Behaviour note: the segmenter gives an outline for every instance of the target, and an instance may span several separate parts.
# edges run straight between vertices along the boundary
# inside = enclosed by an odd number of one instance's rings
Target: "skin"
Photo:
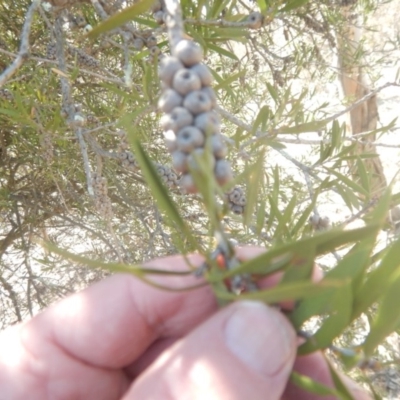
[[[309,376],[326,385],[332,386],[327,366],[321,353],[295,359],[298,339],[284,315],[277,310],[257,302],[236,302],[219,310],[210,287],[206,285],[196,290],[176,292],[170,292],[157,289],[129,275],[115,275],[62,300],[27,322],[12,327],[0,333],[0,400],[81,400],[153,399],[178,400],[217,399],[221,400],[260,399],[314,400],[318,398],[287,383],[292,369]],[[176,288],[182,288],[199,283],[199,278],[188,276],[158,276],[151,279],[157,283]],[[187,270],[186,263],[180,255],[150,261],[146,266],[167,270]],[[261,249],[247,247],[238,250],[238,257],[244,259],[257,255]],[[346,383],[357,400],[370,398],[348,379]],[[200,266],[203,260],[196,254],[189,257],[193,265]]]

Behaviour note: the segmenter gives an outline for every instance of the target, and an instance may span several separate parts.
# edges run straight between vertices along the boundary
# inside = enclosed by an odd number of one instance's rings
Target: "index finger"
[[[23,328],[23,333],[27,340],[36,341],[50,341],[75,358],[99,367],[120,368],[129,364],[137,358],[159,337],[182,336],[213,313],[217,307],[211,288],[207,285],[195,290],[174,292],[161,290],[151,286],[130,275],[115,275],[97,283],[92,286],[61,301],[48,309],[27,323]],[[146,266],[165,270],[182,271],[188,270],[188,265],[182,256],[172,256],[151,261]],[[184,288],[202,282],[192,274],[185,276],[157,276],[154,280],[159,284],[169,287]],[[190,255],[189,260],[195,266],[200,266],[204,259],[198,255]]]

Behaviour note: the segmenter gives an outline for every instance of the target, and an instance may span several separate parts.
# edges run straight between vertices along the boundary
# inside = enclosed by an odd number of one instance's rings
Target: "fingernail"
[[[233,313],[229,318],[225,326],[225,339],[228,349],[247,366],[262,375],[272,376],[281,369],[287,363],[293,363],[296,346],[296,336],[289,324],[279,312],[267,306],[260,302],[252,301],[243,301],[235,304]]]

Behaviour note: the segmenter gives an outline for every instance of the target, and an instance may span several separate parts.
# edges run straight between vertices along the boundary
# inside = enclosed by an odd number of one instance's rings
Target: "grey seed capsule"
[[[156,57],[154,56],[158,56],[161,52],[161,50],[156,46],[152,46],[154,47],[150,47],[149,50],[150,55]]]
[[[194,125],[198,128],[200,129],[206,134],[218,133],[220,130],[220,120],[219,115],[212,111],[210,112],[202,113],[196,116],[194,121]]]
[[[144,40],[140,38],[136,38],[133,42],[133,47],[137,50],[142,50],[142,47],[143,49],[145,42],[144,44]]]
[[[179,131],[177,134],[177,143],[178,149],[184,152],[188,153],[194,150],[194,149],[203,145],[205,139],[203,133],[199,129],[192,126],[187,126]]]
[[[199,63],[202,61],[203,56],[201,47],[194,42],[189,40],[181,40],[175,48],[175,54],[184,65],[189,67]]]
[[[261,28],[263,21],[263,17],[261,13],[257,12],[252,12],[248,17],[249,24],[249,28],[253,29],[257,29]]]
[[[210,137],[211,142],[211,146],[214,156],[218,159],[220,159],[226,157],[227,151],[225,144],[223,143],[221,135],[217,134],[215,134]]]
[[[165,170],[163,166],[161,165],[157,165],[156,167],[157,171],[160,176],[164,176],[165,174]]]
[[[160,123],[164,131],[173,130],[175,133],[186,126],[191,125],[193,121],[193,117],[191,113],[186,109],[182,107],[175,107],[171,113],[165,115],[161,118]]]
[[[136,161],[134,154],[132,152],[128,152],[128,160],[132,163]]]
[[[242,195],[239,200],[238,200],[236,204],[244,207],[246,204],[246,197],[243,195]]]
[[[168,175],[168,179],[173,182],[176,182],[177,180],[177,176],[174,172],[170,172]]]
[[[153,5],[151,9],[153,13],[155,13],[161,10],[162,10],[162,5],[160,1],[158,0],[153,4]]]
[[[171,87],[173,78],[177,71],[184,69],[184,67],[182,63],[175,57],[164,57],[160,62],[158,73],[160,78],[165,85],[169,87]]]
[[[231,169],[230,164],[227,160],[218,160],[214,169],[215,177],[217,181],[220,185],[223,185],[232,179],[232,173]]]
[[[164,23],[164,12],[161,10],[157,10],[159,11],[154,12],[153,17],[155,19],[156,23],[160,25]]]
[[[199,63],[194,65],[189,69],[195,72],[200,78],[201,82],[203,86],[209,86],[212,84],[213,78],[211,73],[209,69],[205,64]]]
[[[212,106],[212,107],[216,106],[217,102],[217,98],[214,90],[210,87],[205,87],[201,89],[201,91],[208,95],[211,100]]]
[[[179,173],[186,173],[188,170],[188,158],[186,154],[180,151],[174,151],[172,154],[172,164],[175,170]]]
[[[146,40],[146,46],[149,48],[153,47],[157,45],[157,39],[156,37],[152,35],[153,36],[149,36]]]
[[[177,145],[177,140],[175,132],[171,130],[167,130],[169,131],[164,132],[165,144],[168,150],[168,151],[172,153],[173,151],[177,150],[178,146]]]
[[[127,159],[126,159],[122,161],[122,166],[125,168],[129,168],[131,164]]]
[[[182,95],[186,95],[192,91],[201,89],[201,83],[200,79],[196,73],[188,69],[182,69],[177,71],[174,76],[172,82],[172,86],[176,91]]]
[[[193,194],[197,192],[197,188],[196,187],[193,179],[191,175],[190,174],[186,174],[182,176],[179,182],[180,187],[181,187],[184,192],[189,194]]]
[[[127,159],[128,157],[128,156],[127,152],[122,152],[118,153],[118,159],[122,161]]]
[[[193,91],[188,94],[185,98],[183,102],[183,106],[191,112],[191,113],[196,115],[205,112],[210,111],[212,107],[212,102],[209,96],[201,90],[196,90],[198,91]]]
[[[240,198],[242,195],[243,194],[241,189],[237,187],[235,187],[228,195],[229,200],[235,204],[240,200]]]
[[[175,90],[171,89],[166,89],[161,96],[158,102],[158,108],[162,111],[166,113],[168,113],[172,111],[175,107],[181,106],[183,101],[183,97],[178,94]]]
[[[244,212],[244,207],[239,205],[233,204],[231,204],[230,207],[231,211],[236,214],[239,215],[243,214]]]

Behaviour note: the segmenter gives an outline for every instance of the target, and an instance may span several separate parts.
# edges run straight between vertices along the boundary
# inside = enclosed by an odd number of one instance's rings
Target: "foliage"
[[[143,278],[149,271],[129,266],[157,256],[195,251],[203,252],[211,269],[205,274],[221,302],[244,298],[258,299],[273,304],[285,300],[296,300],[296,308],[288,315],[297,330],[307,330],[307,340],[300,348],[301,354],[330,347],[347,367],[355,367],[373,355],[378,344],[399,327],[399,312],[393,305],[399,284],[399,239],[391,237],[381,244],[391,225],[386,216],[400,201],[389,188],[378,198],[372,190],[367,160],[377,154],[356,152],[357,138],[350,137],[342,118],[352,106],[354,99],[332,112],[332,103],[320,98],[326,87],[338,77],[332,66],[335,55],[333,51],[346,23],[339,2],[323,1],[181,1],[187,35],[202,46],[213,77],[223,129],[235,178],[222,189],[210,183],[214,179],[207,167],[207,158],[201,160],[196,182],[201,195],[183,195],[174,177],[159,125],[161,115],[156,108],[161,86],[157,75],[158,53],[170,52],[165,27],[155,21],[150,1],[103,1],[90,3],[74,0],[57,9],[58,0],[52,0],[53,9],[39,8],[30,27],[30,55],[0,90],[0,141],[1,185],[0,296],[3,307],[1,328],[27,317],[54,300],[103,276],[104,272],[84,268],[85,264],[113,271],[130,271]],[[0,69],[5,69],[19,52],[20,35],[31,1],[0,3]],[[221,244],[220,234],[231,251],[232,243],[262,245],[268,252],[225,272],[215,266],[214,249]],[[223,283],[238,276],[256,280],[278,272],[284,274],[281,283],[273,289],[239,293]],[[349,353],[337,345],[348,329],[364,314],[373,322],[363,341]],[[244,215],[231,213],[225,193],[238,185],[247,194]],[[319,283],[310,282],[314,264],[327,262],[333,267]],[[294,374],[293,381],[317,393],[330,391]],[[248,15],[261,10],[264,24],[255,30],[249,26]],[[327,203],[346,209],[336,220]],[[395,126],[395,121],[377,131],[381,138]],[[359,180],[353,180],[349,171],[355,162]],[[364,5],[366,12],[377,6],[369,0]],[[347,398],[337,377],[336,390]],[[53,243],[43,249],[37,242]],[[144,46],[155,36],[156,44]],[[348,228],[356,220],[358,228]]]

